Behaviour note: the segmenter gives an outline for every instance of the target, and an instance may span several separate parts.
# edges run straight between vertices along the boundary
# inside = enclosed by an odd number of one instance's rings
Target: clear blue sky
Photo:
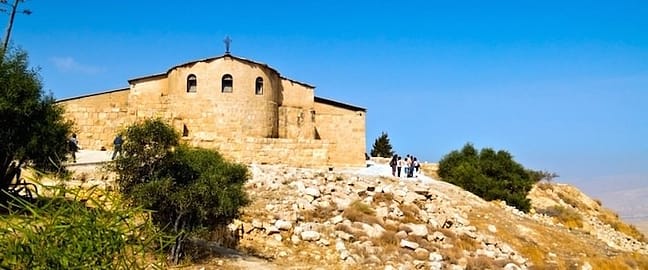
[[[316,95],[346,102],[367,108],[367,152],[382,130],[386,132],[398,154],[411,154],[435,163],[445,154],[471,141],[475,146],[509,150],[525,167],[556,172],[562,176],[556,180],[585,186],[610,187],[648,182],[648,5],[646,1],[260,1],[62,1],[28,0],[21,7],[33,10],[32,16],[17,15],[11,43],[28,51],[33,65],[40,67],[45,89],[62,98],[127,86],[127,79],[165,71],[171,66],[193,60],[220,55],[224,52],[223,37],[232,36],[232,54],[272,65],[287,77],[316,85]]]

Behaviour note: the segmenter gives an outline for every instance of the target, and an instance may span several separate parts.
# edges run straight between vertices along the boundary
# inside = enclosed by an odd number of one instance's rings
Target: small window
[[[189,131],[186,125],[187,124],[183,124],[183,128],[182,137],[188,137],[189,135]]]
[[[187,86],[186,90],[188,93],[191,92],[197,92],[197,79],[195,75],[192,74],[187,77]]]
[[[233,79],[231,75],[227,74],[224,74],[222,78],[222,92],[226,92],[229,93],[233,92]]]
[[[256,78],[255,89],[255,94],[258,95],[263,95],[263,78],[259,77]]]

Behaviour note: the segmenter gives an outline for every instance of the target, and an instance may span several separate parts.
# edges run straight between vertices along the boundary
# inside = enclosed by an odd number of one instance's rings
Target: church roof
[[[361,107],[337,101],[330,99],[315,96],[314,99],[315,102],[321,103],[334,106],[343,108],[355,111],[361,111],[366,112],[366,108]]]
[[[250,64],[262,66],[269,69],[278,74],[280,78],[311,88],[315,88],[315,86],[302,82],[288,78],[283,76],[274,68],[264,63],[259,62],[235,56],[228,53],[219,56],[190,61],[169,68],[166,72],[154,74],[138,77],[128,80],[129,83],[132,84],[132,82],[143,80],[152,79],[160,77],[164,77],[167,75],[173,70],[180,67],[184,67],[192,65],[199,62],[206,62],[215,60],[227,57],[235,59],[239,61],[245,62]]]
[[[107,90],[83,95],[66,98],[56,100],[56,102],[64,102],[66,101],[78,99],[90,97],[100,95],[112,93],[122,91],[128,91],[131,89],[128,87],[124,87],[126,88],[122,88]]]

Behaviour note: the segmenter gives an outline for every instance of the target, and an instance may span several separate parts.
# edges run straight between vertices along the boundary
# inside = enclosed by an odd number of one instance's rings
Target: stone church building
[[[363,166],[365,161],[365,119],[366,109],[333,100],[315,96],[314,86],[284,77],[276,69],[264,64],[225,53],[220,56],[189,62],[172,67],[165,72],[131,79],[128,87],[59,100],[58,104],[64,105],[66,118],[74,121],[80,144],[86,149],[112,149],[112,141],[116,133],[131,124],[144,119],[158,117],[168,122],[182,135],[181,139],[190,145],[215,149],[231,160],[246,163],[281,164],[296,166]]]

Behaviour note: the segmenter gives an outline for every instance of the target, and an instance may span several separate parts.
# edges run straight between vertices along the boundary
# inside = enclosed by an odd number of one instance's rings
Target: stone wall
[[[201,143],[202,147],[217,149],[226,158],[240,162],[246,163],[269,164],[288,164],[299,167],[322,167],[330,165],[329,156],[329,149],[336,144],[325,140],[292,139],[270,138],[260,138],[248,137],[246,138],[231,138],[221,141],[217,141],[210,143]]]
[[[315,102],[315,115],[316,137],[336,142],[330,149],[331,161],[336,164],[351,164],[361,166],[365,164],[365,157],[366,149],[365,142],[366,138],[365,115],[365,111],[347,109],[320,102]]]
[[[109,149],[111,148],[113,139],[118,130],[131,123],[132,119],[129,115],[128,110],[128,103],[129,89],[120,89],[100,94],[60,101],[58,104],[62,105],[65,109],[65,118],[75,122],[74,132],[75,130],[80,146],[86,149],[94,149],[98,150],[102,147]]]

